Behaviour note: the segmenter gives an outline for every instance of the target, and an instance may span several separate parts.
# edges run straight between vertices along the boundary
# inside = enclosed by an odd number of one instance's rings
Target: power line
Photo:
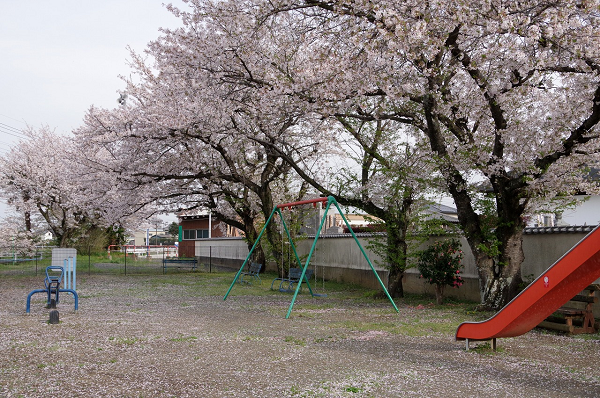
[[[13,120],[23,124],[27,124],[26,123],[24,120],[20,120],[9,116],[4,114],[0,114],[0,116],[2,116]]]
[[[27,139],[28,137],[21,132],[23,130],[20,130],[0,122],[0,132],[9,135],[19,138],[23,139]]]
[[[4,123],[0,122],[0,126],[3,128],[7,129],[19,134],[23,134],[23,129],[20,129]]]
[[[0,121],[0,125],[6,126],[5,127],[18,132],[22,131],[22,129],[16,128],[1,122]]]
[[[7,124],[0,122],[0,156],[8,155],[12,149],[16,142],[10,140],[9,136],[14,137],[20,140],[25,140],[29,138],[22,132],[23,130],[19,129]]]

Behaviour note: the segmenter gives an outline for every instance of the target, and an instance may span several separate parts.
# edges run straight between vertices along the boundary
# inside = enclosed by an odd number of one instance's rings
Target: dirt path
[[[332,296],[326,300],[301,295],[289,320],[284,319],[291,297],[283,294],[244,295],[244,288],[235,287],[227,301],[222,301],[223,284],[216,279],[184,275],[137,277],[90,276],[79,282],[80,310],[73,314],[73,298],[61,296],[59,325],[49,325],[43,295],[33,296],[31,315],[25,315],[25,299],[28,292],[40,284],[39,278],[2,279],[0,283],[0,353],[2,357],[0,376],[0,397],[45,397],[58,394],[71,397],[350,397],[443,397],[452,396],[487,397],[600,397],[599,340],[564,337],[535,331],[517,338],[499,340],[500,351],[495,353],[485,349],[465,352],[463,343],[455,342],[452,334],[460,317],[454,309],[409,305],[398,302],[400,313],[395,313],[389,303]]]

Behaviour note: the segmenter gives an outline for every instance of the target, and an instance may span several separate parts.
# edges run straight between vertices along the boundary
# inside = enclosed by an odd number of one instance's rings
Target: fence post
[[[126,276],[127,274],[127,246],[125,246],[125,250],[124,254],[125,252],[124,261],[124,272]]]

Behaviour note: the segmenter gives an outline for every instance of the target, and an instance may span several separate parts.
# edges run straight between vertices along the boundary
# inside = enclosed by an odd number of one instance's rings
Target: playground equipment
[[[491,340],[495,350],[497,338],[518,336],[529,331],[538,325],[562,306],[600,277],[600,229],[598,226],[558,260],[509,303],[490,319],[480,322],[465,322],[460,324],[456,332],[456,340],[465,340],[467,351],[469,348],[469,341],[480,341]]]
[[[55,308],[59,301],[59,293],[64,292],[71,293],[74,298],[74,307],[76,312],[78,309],[78,296],[74,288],[74,282],[73,284],[73,288],[60,288],[61,283],[64,283],[71,287],[72,278],[69,278],[69,283],[64,281],[68,274],[64,270],[63,266],[48,266],[45,271],[46,275],[44,281],[45,289],[35,289],[30,292],[27,297],[26,309],[26,313],[30,313],[30,305],[32,296],[37,293],[47,293],[47,308]]]
[[[279,288],[280,292],[288,293],[292,293],[295,291],[294,284],[300,284],[311,279],[314,271],[311,269],[306,269],[305,280],[302,280],[302,268],[290,268],[289,270],[288,277],[281,277],[275,278],[272,282],[271,286],[271,290],[275,289],[274,288],[275,281],[280,281]],[[316,294],[311,291],[311,295],[318,297],[326,297],[326,294]]]
[[[63,281],[63,285],[65,289],[69,289],[76,290],[76,257],[71,257],[63,259],[64,275]]]
[[[363,255],[370,267],[384,292],[394,308],[396,312],[400,312],[397,307],[359,241],[346,218],[340,208],[334,197],[330,196],[326,198],[320,198],[289,203],[277,205],[273,210],[255,241],[248,255],[239,270],[236,274],[232,283],[223,299],[225,301],[250,258],[270,222],[276,213],[279,215],[283,227],[285,231],[290,245],[292,249],[301,272],[286,316],[286,320],[290,315],[295,301],[303,283],[307,283],[306,284],[312,297],[318,296],[312,290],[309,280],[306,277],[307,269],[316,246],[320,233],[325,221],[328,211],[332,204],[338,209],[340,215],[345,223]],[[307,204],[312,204],[316,207],[316,203],[326,203],[326,207],[304,266],[299,257],[281,211],[286,208],[290,209],[295,206]]]

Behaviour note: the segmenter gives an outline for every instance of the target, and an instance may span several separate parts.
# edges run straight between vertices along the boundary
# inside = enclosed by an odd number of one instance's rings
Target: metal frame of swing
[[[236,274],[232,283],[222,300],[226,300],[228,296],[250,258],[275,213],[279,214],[281,220],[297,262],[302,269],[302,272],[299,281],[306,282],[308,288],[312,296],[318,296],[313,292],[309,282],[306,277],[306,272],[312,256],[315,250],[317,241],[320,235],[327,214],[331,205],[334,204],[366,260],[396,312],[400,312],[397,307],[384,284],[375,269],[343,213],[334,197],[326,197],[283,204],[278,205],[274,208],[258,236],[245,260],[239,270]],[[283,209],[305,204],[312,204],[316,207],[316,203],[326,203],[327,204],[305,264],[303,266],[295,247],[281,211]],[[302,284],[298,282],[292,300],[285,318],[289,318]]]
[[[276,281],[279,281],[279,286],[278,290],[283,293],[295,293],[294,284],[300,284],[300,293],[302,290],[302,283],[306,283],[310,287],[310,281],[314,272],[316,285],[317,281],[316,267],[314,271],[309,268],[306,269],[305,277],[303,281],[301,278],[302,272],[302,266],[299,262],[300,268],[289,268],[287,278],[284,274],[283,253],[284,255],[283,227],[281,231],[282,237],[282,257],[281,276],[273,279],[271,286],[272,291]],[[310,292],[313,297],[327,297],[327,294],[321,293],[323,294],[316,293],[310,289]],[[289,260],[289,254],[292,249],[288,249],[288,262]],[[318,202],[313,203],[314,208]],[[315,239],[320,236],[321,235],[315,235]],[[292,246],[291,242],[285,242],[291,245]],[[298,259],[297,253],[296,258]]]

